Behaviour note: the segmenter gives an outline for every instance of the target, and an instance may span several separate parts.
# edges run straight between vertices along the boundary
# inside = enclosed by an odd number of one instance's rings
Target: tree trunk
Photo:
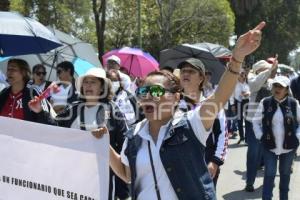
[[[10,9],[10,1],[8,0],[1,0],[0,3],[0,11],[9,11]]]
[[[98,58],[101,63],[102,63],[102,57],[104,54],[104,46],[105,36],[104,36],[106,21],[106,0],[100,0],[99,5],[97,4],[97,0],[92,0],[94,17],[95,17],[96,33],[97,37],[98,53]],[[101,19],[100,17],[101,14]]]

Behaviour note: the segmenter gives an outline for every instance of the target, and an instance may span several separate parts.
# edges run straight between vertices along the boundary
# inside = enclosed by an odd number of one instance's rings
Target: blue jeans
[[[280,187],[279,185],[280,193],[280,200],[288,200],[289,183],[290,181],[291,168],[293,160],[295,154],[295,150],[291,151],[291,152],[279,155],[277,155],[269,150],[264,148],[263,150],[263,154],[265,167],[265,171],[263,185],[263,192],[262,199],[265,200],[271,200],[273,195],[272,193],[274,184],[274,180],[276,175],[277,169],[277,161],[279,157],[279,163],[280,183]]]
[[[252,123],[246,120],[245,121],[245,125],[246,141],[248,145],[247,154],[246,169],[247,167],[246,178],[246,184],[248,185],[252,185],[254,184],[257,173],[258,165],[259,167],[262,157],[262,149],[260,141],[256,139],[255,135],[253,130]]]

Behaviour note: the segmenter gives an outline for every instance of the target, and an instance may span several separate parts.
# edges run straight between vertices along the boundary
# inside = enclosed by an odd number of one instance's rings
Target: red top
[[[22,101],[23,94],[22,91],[14,95],[11,91],[10,93],[7,100],[6,100],[5,104],[0,112],[0,116],[10,117],[13,118],[20,119],[24,120],[24,111]]]

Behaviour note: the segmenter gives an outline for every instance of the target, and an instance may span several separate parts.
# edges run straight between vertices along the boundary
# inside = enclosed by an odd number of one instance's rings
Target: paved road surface
[[[230,139],[229,144],[229,150],[227,158],[224,165],[222,166],[217,188],[217,194],[218,200],[223,200],[221,199],[230,200],[256,200],[261,199],[262,190],[263,174],[263,170],[258,170],[258,176],[256,179],[254,187],[256,192],[250,193],[244,191],[245,184],[246,160],[246,154],[247,146],[243,145],[237,145],[237,139]],[[298,150],[298,156],[294,162],[293,173],[291,176],[290,189],[289,196],[289,200],[300,200],[300,150]],[[279,200],[279,189],[279,175],[277,171],[277,175],[275,181],[275,187],[273,191],[273,200]]]

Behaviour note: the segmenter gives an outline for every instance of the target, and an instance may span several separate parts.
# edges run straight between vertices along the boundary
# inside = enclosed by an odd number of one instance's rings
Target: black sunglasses
[[[36,72],[34,73],[38,75],[39,76],[41,75],[45,76],[46,74],[46,72]]]
[[[165,91],[169,92],[174,93],[174,90],[168,89],[165,88],[159,85],[149,85],[151,86],[146,86],[140,87],[136,89],[136,97],[141,98],[145,98],[149,92],[152,97],[160,97],[162,96],[167,92]]]

